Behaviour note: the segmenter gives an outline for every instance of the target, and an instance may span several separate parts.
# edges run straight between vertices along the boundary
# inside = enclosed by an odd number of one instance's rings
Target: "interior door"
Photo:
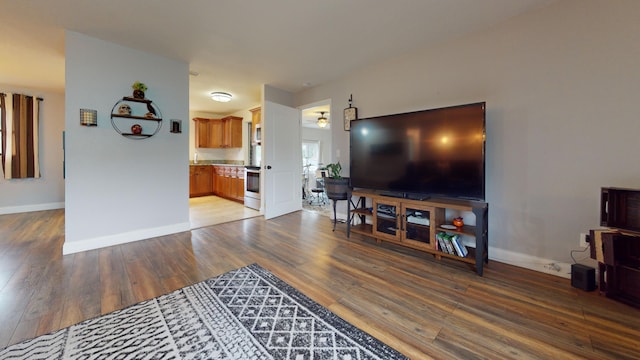
[[[264,218],[268,219],[286,214],[295,211],[301,210],[302,186],[301,176],[302,172],[301,166],[302,162],[300,132],[300,110],[272,102],[264,101],[262,132],[263,139],[263,164],[264,184],[263,188],[264,206]]]

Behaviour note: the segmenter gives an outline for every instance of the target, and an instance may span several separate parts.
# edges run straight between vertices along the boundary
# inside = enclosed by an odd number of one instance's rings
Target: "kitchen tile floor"
[[[199,228],[244,219],[260,216],[259,211],[246,207],[242,204],[216,196],[204,196],[189,199],[189,209],[191,229]]]

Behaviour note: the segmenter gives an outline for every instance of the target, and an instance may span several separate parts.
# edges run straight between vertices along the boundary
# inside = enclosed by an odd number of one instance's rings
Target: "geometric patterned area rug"
[[[87,320],[64,329],[10,346],[0,351],[0,359],[240,359],[290,359],[294,360],[329,359],[351,360],[362,359],[407,359],[403,355],[332,313],[257,264],[253,264],[216,277],[93,319]]]

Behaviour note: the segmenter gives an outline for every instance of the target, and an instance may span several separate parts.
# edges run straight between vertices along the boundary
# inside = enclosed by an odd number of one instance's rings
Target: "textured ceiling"
[[[190,77],[190,110],[227,114],[259,104],[262,84],[268,84],[292,92],[331,81],[362,67],[421,49],[469,33],[480,31],[521,13],[546,5],[554,0],[300,0],[185,0],[181,1],[131,0],[90,1],[82,0],[0,0],[0,83],[37,89],[62,91],[64,87],[64,29],[189,63],[190,70],[200,75]],[[213,102],[207,95],[213,91],[225,91],[234,95],[234,100],[225,104]]]

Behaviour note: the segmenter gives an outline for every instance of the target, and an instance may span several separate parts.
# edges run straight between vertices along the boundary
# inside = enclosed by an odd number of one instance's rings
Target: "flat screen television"
[[[352,187],[386,191],[389,195],[413,198],[441,197],[480,200],[485,200],[485,102],[360,119],[351,122],[350,137],[350,175]]]

